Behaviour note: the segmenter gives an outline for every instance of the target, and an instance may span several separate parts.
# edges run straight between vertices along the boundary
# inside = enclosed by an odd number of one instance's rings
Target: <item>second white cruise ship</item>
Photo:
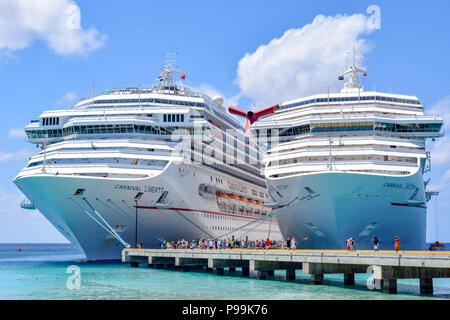
[[[353,63],[338,79],[343,80],[348,74],[348,81],[339,93],[321,94],[288,101],[276,106],[272,112],[256,121],[253,111],[246,117],[254,122],[250,129],[261,145],[268,149],[264,159],[266,180],[271,197],[280,205],[290,204],[289,208],[276,216],[284,238],[295,236],[299,241],[298,248],[345,249],[346,238],[355,238],[358,250],[371,248],[371,240],[376,235],[382,249],[393,249],[395,237],[399,236],[401,249],[424,249],[426,241],[426,218],[427,202],[434,193],[426,190],[428,181],[424,182],[423,174],[431,169],[430,156],[425,147],[425,139],[442,137],[443,118],[432,116],[424,116],[423,104],[414,96],[364,91],[359,82],[359,73],[368,74]],[[243,115],[234,109],[230,107],[230,112]]]
[[[42,112],[39,120],[32,121],[25,129],[29,142],[41,147],[40,152],[31,158],[26,166],[13,181],[27,197],[28,207],[36,207],[67,239],[84,253],[88,260],[109,260],[120,259],[121,250],[126,246],[140,244],[144,247],[157,247],[169,240],[208,238],[261,240],[269,237],[273,240],[282,240],[277,221],[271,217],[271,209],[262,205],[269,199],[264,178],[260,173],[261,160],[258,148],[245,133],[240,123],[226,112],[221,97],[212,98],[174,84],[173,76],[181,73],[169,65],[162,68],[156,85],[149,89],[135,88],[115,89],[84,99],[69,110],[55,110]]]

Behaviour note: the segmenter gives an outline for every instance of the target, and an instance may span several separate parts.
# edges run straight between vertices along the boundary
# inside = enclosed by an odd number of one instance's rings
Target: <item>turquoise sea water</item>
[[[202,271],[186,272],[148,268],[148,267],[133,268],[120,262],[104,263],[82,262],[83,256],[68,244],[0,244],[0,299],[26,300],[33,299],[67,300],[72,299],[144,299],[153,300],[162,299],[231,300],[235,299],[316,300],[357,300],[434,299],[450,299],[450,279],[434,279],[435,294],[431,296],[419,296],[419,280],[398,280],[398,294],[391,295],[368,289],[366,285],[367,275],[355,275],[356,285],[351,287],[343,286],[342,275],[326,275],[323,285],[309,285],[309,276],[297,271],[297,279],[294,283],[284,280],[284,271],[276,272],[272,280],[259,280],[254,273],[248,278],[241,277],[240,272],[226,273],[224,277]],[[67,273],[68,267],[75,265],[80,269],[80,289],[69,289],[67,285],[69,277],[75,275],[71,272]],[[21,252],[16,251],[20,246]]]

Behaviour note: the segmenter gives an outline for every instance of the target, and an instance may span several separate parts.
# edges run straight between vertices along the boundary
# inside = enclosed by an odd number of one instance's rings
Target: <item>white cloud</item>
[[[444,127],[446,130],[446,134],[443,138],[438,138],[432,145],[430,149],[431,155],[432,165],[436,166],[440,166],[444,165],[448,166],[450,163],[450,138],[447,133],[450,129],[450,95],[441,99],[429,108],[425,110],[427,115],[436,115],[442,117],[444,121]]]
[[[102,46],[106,39],[106,36],[101,34],[94,28],[86,30],[81,27],[81,14],[79,6],[73,1],[69,0],[0,0],[0,49],[4,51],[9,52],[26,48],[35,40],[42,40],[46,42],[48,46],[58,54],[65,55],[83,55]]]
[[[190,87],[193,91],[205,94],[212,98],[216,96],[220,96],[222,97],[224,101],[223,105],[227,110],[229,105],[237,106],[239,100],[242,94],[238,94],[234,96],[230,97],[226,97],[217,89],[211,85],[206,83],[203,83],[198,86],[194,87]]]
[[[26,136],[24,128],[10,128],[8,134],[8,138],[26,138]]]
[[[449,193],[448,192],[450,191],[449,187],[450,181],[450,169],[447,169],[442,175],[442,173],[434,179],[433,178],[426,189],[430,190]]]
[[[440,166],[444,165],[448,166],[450,163],[450,137],[446,136],[437,139],[432,146],[430,151],[432,164],[434,166]]]
[[[370,48],[363,36],[374,30],[369,23],[369,18],[361,14],[354,14],[350,16],[344,15],[328,16],[318,15],[311,24],[307,24],[301,28],[288,30],[279,38],[275,38],[268,43],[259,47],[252,53],[247,53],[239,62],[236,81],[243,94],[251,98],[256,104],[264,106],[282,102],[291,99],[313,94],[319,91],[326,92],[326,87],[337,84],[337,76],[343,72],[349,59],[348,52],[355,46],[359,61]]]
[[[4,188],[0,186],[0,214],[10,212],[14,210],[15,211],[16,211],[24,197],[21,193],[21,192],[17,190],[13,192],[7,192]]]
[[[21,149],[21,150],[13,152],[5,152],[0,150],[0,163],[2,162],[6,162],[18,160],[28,160],[33,154],[32,150],[26,149]]]
[[[442,117],[444,120],[444,127],[446,128],[450,128],[450,95],[447,96],[441,99],[429,108],[425,109],[426,114],[432,115],[436,115]]]
[[[9,243],[33,243],[68,242],[50,222],[38,211],[22,209],[19,204],[26,198],[15,186],[14,189],[4,187],[0,185],[0,214],[2,223],[0,225],[0,242]]]
[[[57,104],[61,106],[65,106],[73,103],[77,98],[77,94],[73,92],[67,92],[62,98],[57,101]]]

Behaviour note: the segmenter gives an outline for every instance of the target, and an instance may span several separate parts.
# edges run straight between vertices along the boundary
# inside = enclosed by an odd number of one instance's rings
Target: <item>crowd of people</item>
[[[168,241],[160,246],[163,249],[228,249],[239,248],[262,249],[296,249],[297,242],[294,236],[291,240],[289,237],[287,241],[279,241],[266,239],[258,240],[253,240],[251,241],[247,239],[243,240],[241,239],[237,239],[233,238],[223,239],[200,239],[189,241],[183,239],[175,241]]]
[[[229,249],[238,248],[261,249],[282,249],[295,250],[297,247],[297,239],[294,237],[288,237],[286,241],[278,241],[266,239],[259,240],[237,239],[233,237],[226,239],[200,239],[189,241],[183,239],[175,241],[168,241],[161,244],[161,249]],[[356,251],[357,242],[352,237],[344,241],[348,252],[349,251]],[[373,248],[375,252],[379,252],[379,240],[375,235],[372,239]],[[400,239],[396,235],[394,243],[394,248],[397,253],[399,251],[400,243]],[[437,243],[439,245],[433,244],[433,246],[444,246]],[[430,246],[430,250],[432,250],[432,246]],[[306,237],[301,240],[307,239]]]
[[[347,251],[355,251],[356,249],[356,244],[355,239],[351,237],[345,241]],[[379,241],[375,234],[375,236],[372,239],[373,248],[375,252],[379,252]],[[395,238],[394,245],[395,251],[397,252],[399,251],[400,243],[400,239],[397,235]]]

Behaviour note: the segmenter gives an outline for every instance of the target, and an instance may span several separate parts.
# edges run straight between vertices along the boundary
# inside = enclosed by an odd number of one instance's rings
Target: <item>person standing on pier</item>
[[[289,236],[287,239],[287,241],[286,245],[289,250],[291,246],[291,240]]]
[[[351,236],[350,238],[346,240],[347,251],[354,251],[354,240]]]
[[[375,235],[372,241],[372,242],[374,246],[374,251],[376,252],[380,251],[378,249],[378,244],[379,242],[376,236],[377,235]]]
[[[294,236],[291,241],[291,249],[296,250],[296,239]]]
[[[347,240],[348,244],[348,250],[350,251],[354,251],[354,240],[352,237]]]
[[[395,251],[398,252],[399,248],[399,238],[397,235],[395,238]]]

